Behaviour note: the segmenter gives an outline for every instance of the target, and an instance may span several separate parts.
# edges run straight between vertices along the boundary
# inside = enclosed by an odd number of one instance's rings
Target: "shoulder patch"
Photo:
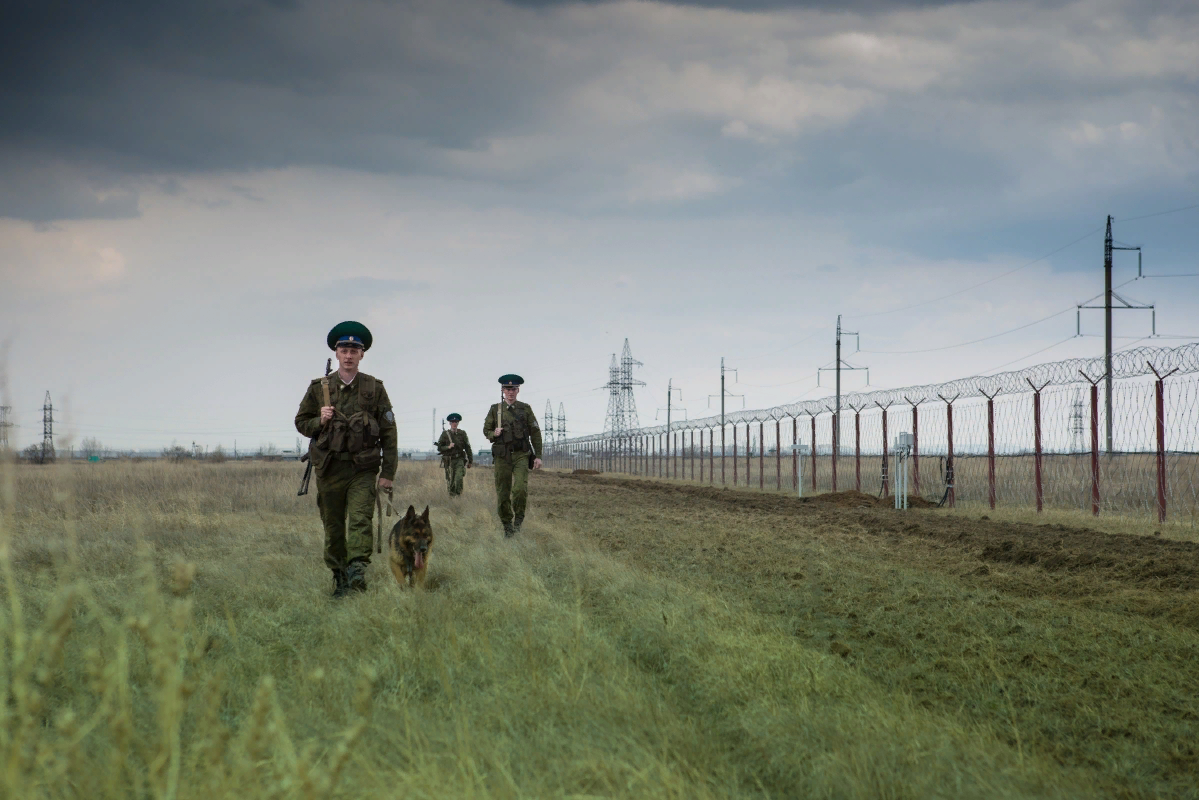
[[[383,417],[389,424],[394,423],[394,416],[393,411],[389,409],[389,410],[384,413]]]

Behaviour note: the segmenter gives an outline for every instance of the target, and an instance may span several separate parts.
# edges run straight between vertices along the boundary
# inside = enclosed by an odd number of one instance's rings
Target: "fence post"
[[[714,485],[714,469],[715,465],[714,456],[714,431],[709,428],[709,445],[710,451],[709,474],[709,479],[710,485]]]
[[[798,470],[799,466],[798,453],[798,428],[797,417],[793,417],[793,489],[798,491],[799,487],[799,474]]]
[[[781,421],[776,419],[776,473],[777,491],[782,491],[781,478]]]
[[[906,397],[904,398],[912,407],[912,447],[910,455],[911,465],[911,481],[916,495],[920,495],[919,463],[918,458],[919,449],[918,445],[919,441],[918,432],[918,404],[926,400],[923,397],[914,402]],[[907,487],[908,476],[905,471],[905,487]]]
[[[1080,370],[1080,374],[1090,383],[1091,415],[1090,425],[1091,433],[1091,490],[1092,512],[1095,517],[1099,515],[1101,499],[1100,490],[1099,458],[1098,419],[1098,380],[1093,380],[1085,373]]]
[[[889,445],[887,425],[888,409],[890,404],[884,406],[876,401],[876,405],[878,405],[882,412],[882,457],[881,472],[882,496],[886,497],[890,494],[888,467],[889,467]]]
[[[726,472],[725,463],[726,441],[726,428],[722,420],[721,433],[721,470],[722,486],[726,485]]]
[[[1026,377],[1026,381],[1034,389],[1033,402],[1034,426],[1034,457],[1036,509],[1039,514],[1043,509],[1042,455],[1040,392],[1048,382],[1039,388]]]
[[[860,407],[852,409],[855,411],[854,417],[855,437],[855,490],[861,493],[861,477],[860,458],[861,454],[860,441]]]
[[[732,425],[733,441],[733,480],[734,486],[738,486],[738,460],[737,456],[738,452],[737,443],[738,445],[737,428],[736,424]]]
[[[811,420],[812,437],[811,442],[811,448],[812,474],[811,481],[814,494],[817,488],[816,482],[817,478],[816,443],[816,423],[815,414],[809,413]]]
[[[1164,387],[1164,379],[1177,372],[1177,368],[1161,375],[1151,363],[1146,362],[1157,378],[1155,389],[1157,464],[1157,501],[1158,523],[1164,523],[1166,519],[1167,496],[1165,430]]]
[[[746,421],[746,488],[749,488],[749,476],[753,475],[753,470],[751,469],[753,454],[753,447],[749,445],[749,423]]]
[[[692,428],[691,435],[691,480],[696,481],[695,468],[695,430]],[[700,432],[700,469],[701,475],[699,480],[702,482],[702,445],[703,441],[702,436],[702,429]]]
[[[670,450],[670,478],[678,480],[679,446],[679,433],[671,433]]]
[[[950,508],[955,507],[954,465],[953,426],[953,417],[952,408],[953,402],[961,396],[956,394],[952,400],[946,398],[939,394],[939,398],[947,404],[947,455],[945,475],[946,483],[946,499]]]
[[[998,390],[989,396],[984,392],[980,392],[987,400],[988,464],[988,500],[990,509],[994,510],[996,503],[995,451],[994,434],[994,397],[1002,390]]]
[[[759,421],[759,468],[760,490],[764,490],[764,454],[765,450],[764,441],[764,421]]]
[[[837,472],[839,451],[839,423],[838,414],[834,411],[832,415],[831,451],[831,487],[833,492],[836,492],[838,488]]]

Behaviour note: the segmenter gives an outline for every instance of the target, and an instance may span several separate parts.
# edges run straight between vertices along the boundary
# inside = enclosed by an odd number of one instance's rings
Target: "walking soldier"
[[[505,537],[510,537],[520,530],[525,514],[527,502],[527,485],[529,469],[541,468],[542,436],[538,422],[531,406],[516,399],[524,379],[517,375],[509,374],[499,378],[502,389],[502,402],[491,406],[484,423],[484,434],[492,444],[498,513],[504,529]]]
[[[473,466],[473,455],[466,431],[458,429],[462,418],[459,413],[450,413],[446,419],[450,426],[448,430],[444,430],[436,443],[437,451],[441,455],[446,477],[448,491],[451,496],[461,495],[466,467]]]
[[[366,326],[351,320],[337,324],[326,337],[329,348],[334,351],[338,366],[337,374],[311,381],[294,420],[298,432],[311,439],[308,454],[317,476],[318,504],[325,533],[324,560],[333,573],[335,598],[366,589],[365,575],[372,549],[371,527],[378,488],[391,490],[397,466],[397,431],[392,407],[382,381],[357,369],[373,338]]]

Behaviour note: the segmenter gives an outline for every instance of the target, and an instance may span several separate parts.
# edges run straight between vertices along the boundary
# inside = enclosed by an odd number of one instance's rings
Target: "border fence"
[[[755,410],[690,420],[626,432],[575,437],[557,442],[545,459],[550,468],[573,468],[801,493],[854,490],[890,497],[899,451],[907,455],[910,492],[949,507],[1081,510],[1099,514],[1146,515],[1195,527],[1199,517],[1199,342],[1173,348],[1139,347],[1112,354],[1110,405],[1107,401],[1105,359],[1072,359],[989,376],[970,377],[939,384],[841,395],[840,414],[832,397]]]

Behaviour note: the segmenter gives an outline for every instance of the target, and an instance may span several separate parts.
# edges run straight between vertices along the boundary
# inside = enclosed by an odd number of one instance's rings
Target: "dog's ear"
[[[405,520],[410,520],[415,518],[416,514],[414,506],[410,505],[405,516]]]
[[[421,517],[425,522],[429,522],[429,506],[426,506],[423,513]]]

